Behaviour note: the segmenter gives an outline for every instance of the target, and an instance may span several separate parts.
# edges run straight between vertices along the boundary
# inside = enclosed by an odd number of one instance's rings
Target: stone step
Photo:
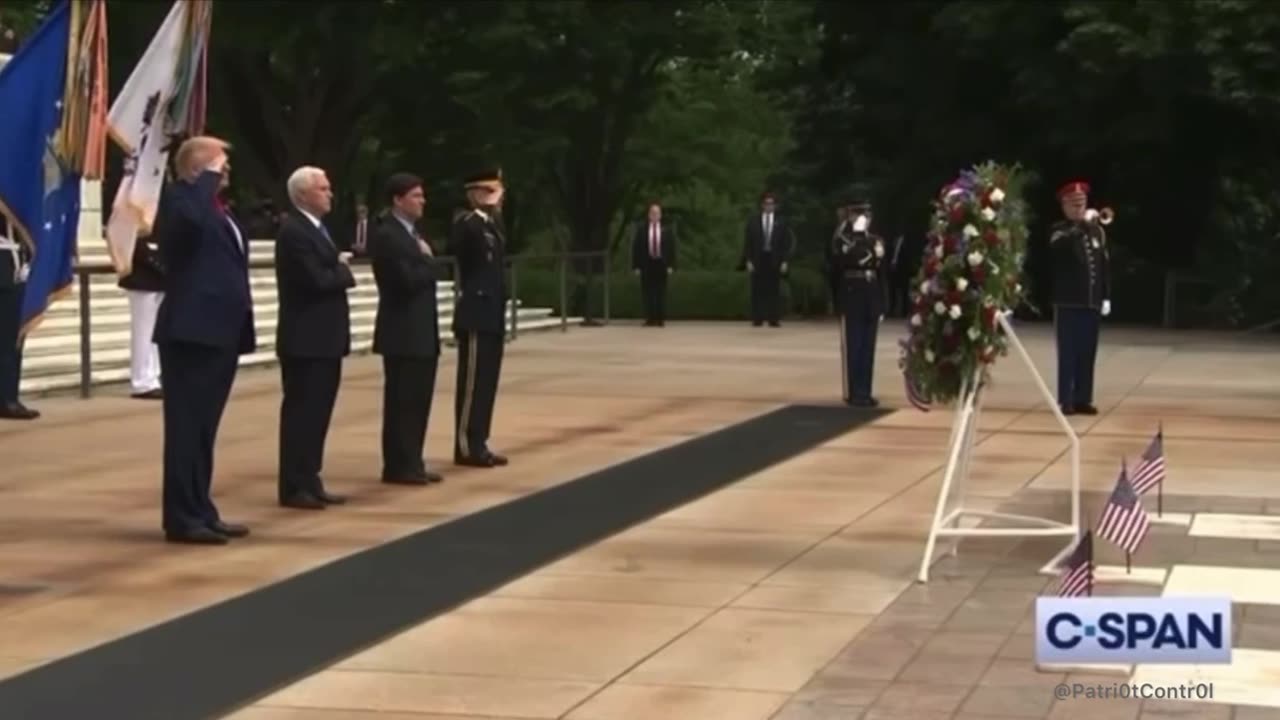
[[[52,362],[78,361],[80,342],[78,324],[73,329],[56,332],[42,332],[48,329],[43,325],[29,338],[24,348],[24,373],[36,371]],[[91,337],[91,358],[118,350],[126,353],[126,360],[130,344],[130,323],[128,313],[116,315],[106,327],[95,320]],[[278,320],[277,305],[255,304],[255,323],[259,344],[273,343]],[[353,309],[351,315],[352,335],[372,335],[377,310],[371,307],[367,309]],[[523,329],[527,322],[547,318],[553,314],[550,308],[522,309],[518,310],[517,331]],[[439,322],[442,336],[450,334],[451,308],[447,312],[442,310]]]
[[[37,375],[27,374],[25,364],[21,388],[23,393],[40,393],[78,387],[80,383],[78,358],[66,368]],[[92,384],[96,386],[124,382],[129,379],[128,350],[113,360],[95,361],[91,373]],[[266,366],[276,363],[274,348],[260,347],[259,351],[250,355],[242,356],[240,363],[241,367]],[[539,319],[531,319],[526,326],[522,319],[520,331],[546,331],[561,327],[561,318],[547,315]],[[372,343],[371,335],[357,335],[353,340],[352,354],[368,353]],[[570,318],[569,323],[581,322],[581,318]],[[447,345],[452,345],[452,337],[445,339]]]

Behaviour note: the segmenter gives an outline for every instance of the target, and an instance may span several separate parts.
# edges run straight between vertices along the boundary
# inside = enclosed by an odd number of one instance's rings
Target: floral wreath
[[[900,366],[904,373],[908,398],[915,407],[926,411],[931,403],[946,404],[958,398],[965,382],[977,376],[984,383],[996,358],[1007,353],[1007,343],[997,317],[1027,299],[1019,278],[1027,244],[1027,209],[1021,193],[1025,182],[1019,167],[1006,167],[990,162],[965,171],[953,182],[944,187],[936,201],[923,261],[912,285],[912,307],[907,337],[901,341]]]

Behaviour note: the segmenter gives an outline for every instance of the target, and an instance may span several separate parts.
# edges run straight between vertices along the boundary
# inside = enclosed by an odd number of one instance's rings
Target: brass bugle
[[[1091,217],[1097,222],[1102,225],[1109,225],[1114,221],[1115,215],[1114,211],[1110,207],[1105,207],[1098,210],[1092,210],[1087,211],[1087,215]]]

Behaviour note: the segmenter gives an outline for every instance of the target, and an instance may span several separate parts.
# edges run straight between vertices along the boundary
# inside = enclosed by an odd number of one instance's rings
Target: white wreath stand
[[[1062,561],[1074,549],[1080,534],[1080,444],[1079,439],[1008,320],[1008,313],[999,313],[997,320],[1009,343],[1017,352],[1070,443],[1071,463],[1071,517],[1068,523],[1043,518],[970,509],[965,507],[965,488],[984,396],[983,369],[979,370],[962,384],[951,434],[948,460],[918,579],[922,583],[928,582],[930,568],[936,561],[935,548],[940,537],[952,538],[949,554],[955,556],[960,537],[1064,537],[1068,544],[1039,571],[1045,574],[1056,574]],[[964,520],[989,521],[979,526],[966,526]]]

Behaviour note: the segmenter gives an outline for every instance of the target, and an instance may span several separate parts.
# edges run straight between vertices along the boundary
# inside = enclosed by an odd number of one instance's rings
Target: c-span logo
[[[1080,598],[1039,597],[1036,606],[1036,660],[1040,663],[1128,664],[1135,663],[1226,664],[1231,663],[1232,606],[1230,598],[1204,597],[1102,597]]]

